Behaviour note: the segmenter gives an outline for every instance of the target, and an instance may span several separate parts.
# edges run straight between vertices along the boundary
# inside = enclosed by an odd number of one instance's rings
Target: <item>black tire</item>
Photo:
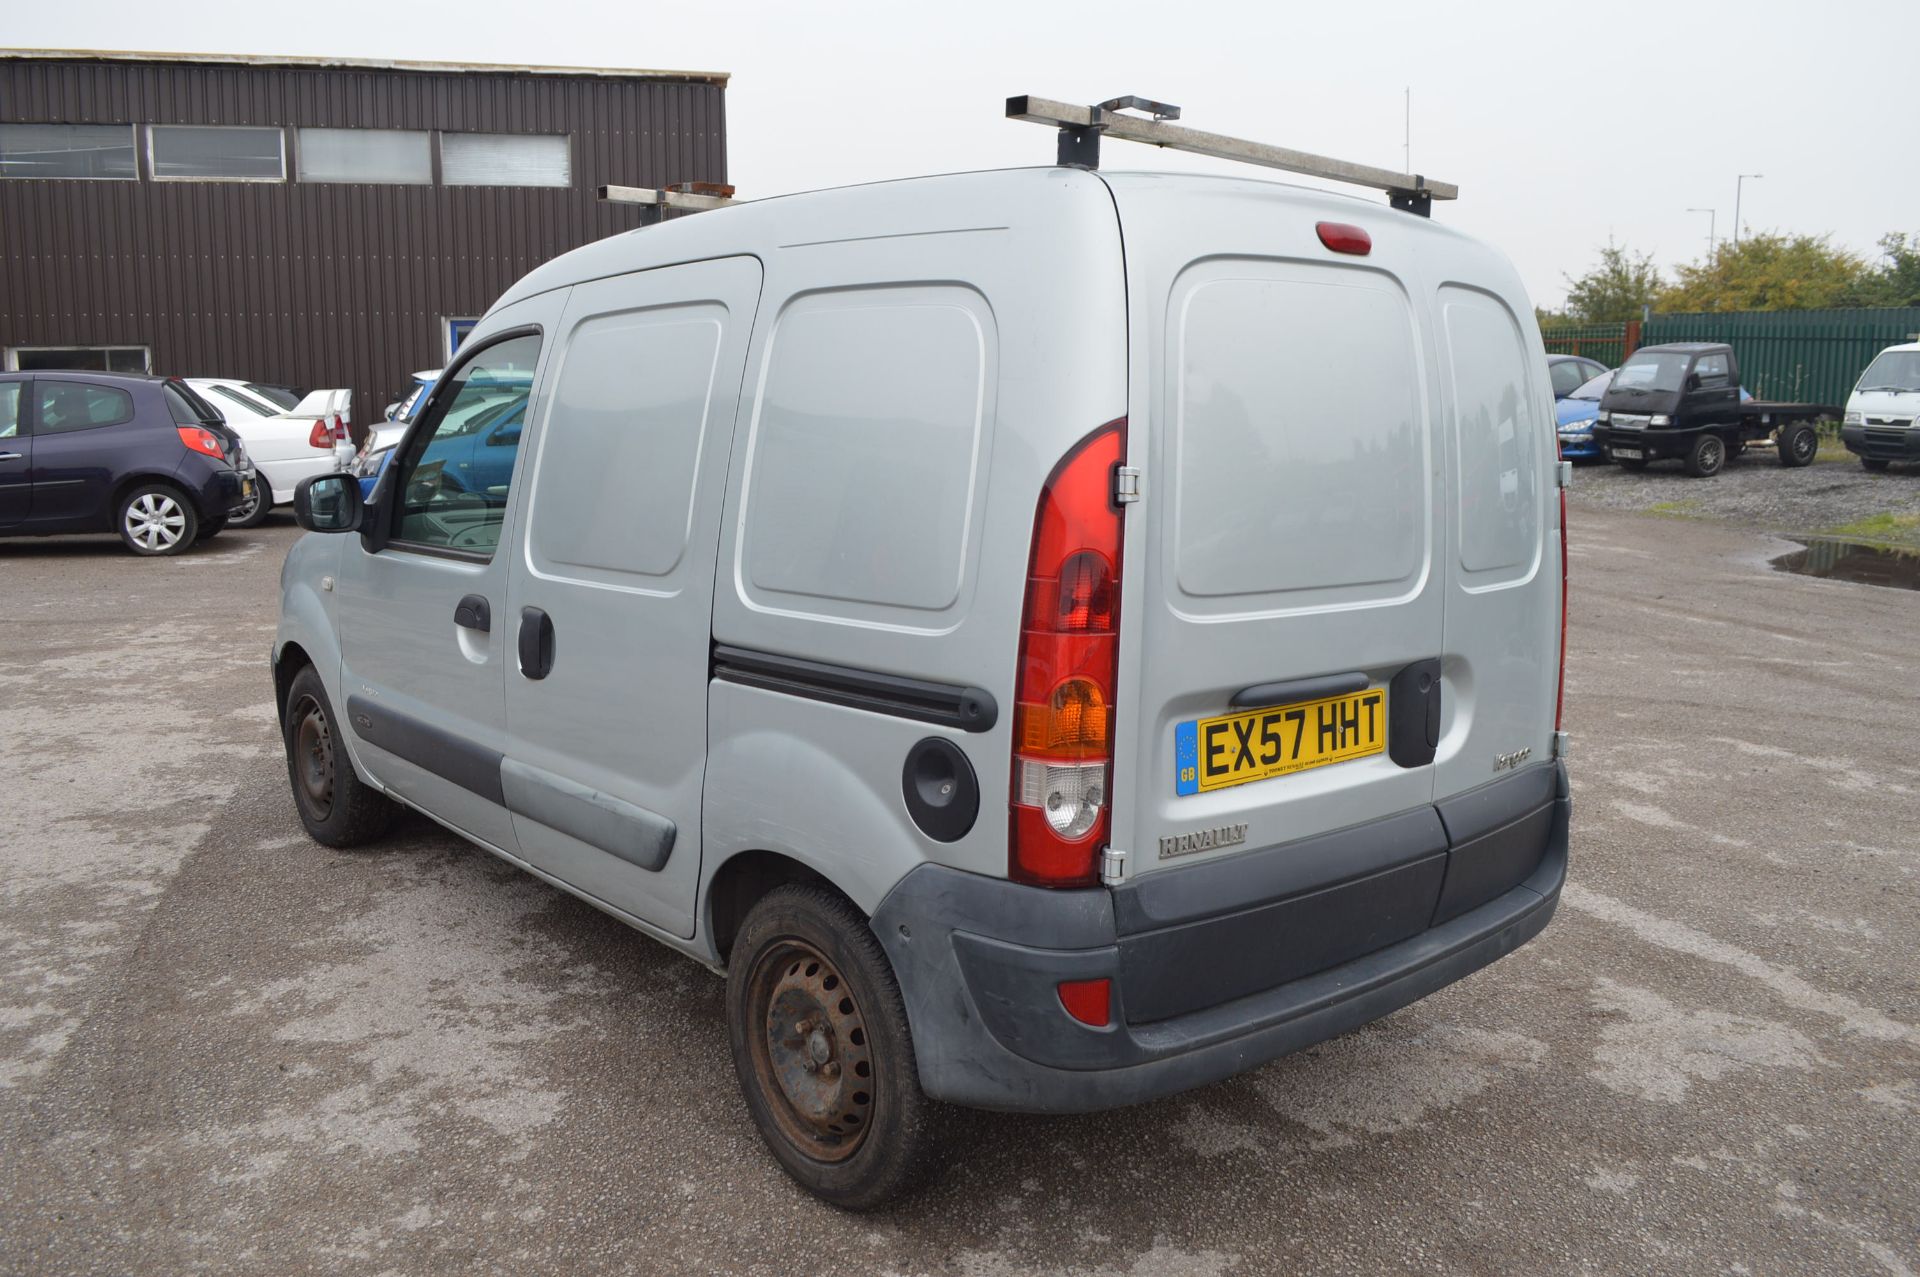
[[[179,489],[169,484],[154,482],[136,486],[124,495],[115,509],[115,528],[127,548],[139,555],[153,557],[177,555],[191,548],[199,537],[200,521],[190,499]]]
[[[1727,450],[1725,442],[1717,435],[1710,432],[1703,432],[1691,443],[1683,460],[1686,472],[1695,477],[1710,477],[1720,472],[1726,463]]]
[[[1860,460],[1863,468],[1870,472],[1880,473],[1888,471],[1890,463],[1889,459],[1868,457],[1862,456]]]
[[[726,1012],[735,1069],[751,1116],[776,1160],[797,1183],[824,1201],[849,1210],[871,1210],[913,1185],[923,1170],[931,1136],[931,1104],[921,1092],[904,1003],[892,970],[865,917],[844,898],[821,886],[790,884],[769,892],[749,913],[733,946],[728,965]]]
[[[244,529],[257,527],[266,520],[273,508],[272,492],[264,477],[256,472],[255,483],[255,496],[251,504],[236,507],[229,515],[229,526]]]
[[[212,520],[203,520],[195,537],[196,543],[202,543],[214,537],[231,525],[230,516]]]
[[[1781,466],[1789,468],[1798,468],[1811,464],[1818,452],[1818,436],[1814,427],[1807,425],[1789,426],[1779,438],[1777,447]]]
[[[398,810],[397,805],[360,779],[335,736],[336,719],[317,671],[309,665],[296,675],[289,689],[282,730],[290,783],[300,820],[310,836],[326,846],[341,848],[359,847],[380,837],[389,827]]]

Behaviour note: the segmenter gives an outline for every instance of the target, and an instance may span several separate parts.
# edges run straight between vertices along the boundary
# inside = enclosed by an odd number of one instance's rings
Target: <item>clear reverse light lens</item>
[[[1019,803],[1041,809],[1050,827],[1063,838],[1074,839],[1087,834],[1097,821],[1104,804],[1105,763],[1053,764],[1022,758]]]

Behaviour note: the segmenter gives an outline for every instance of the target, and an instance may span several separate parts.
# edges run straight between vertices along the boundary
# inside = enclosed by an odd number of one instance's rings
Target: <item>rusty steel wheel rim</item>
[[[292,755],[300,788],[310,810],[316,818],[324,820],[330,813],[333,799],[335,764],[330,725],[324,710],[312,697],[306,697],[296,706],[295,733]]]
[[[871,1126],[876,1077],[863,1013],[842,973],[817,948],[798,939],[784,939],[763,953],[749,978],[750,1048],[757,1077],[777,1125],[789,1141],[809,1157],[824,1162],[841,1162],[859,1150]]]

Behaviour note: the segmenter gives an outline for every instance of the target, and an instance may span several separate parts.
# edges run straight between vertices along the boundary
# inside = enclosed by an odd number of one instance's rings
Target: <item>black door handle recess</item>
[[[1258,685],[1242,689],[1231,696],[1230,704],[1236,709],[1269,708],[1362,691],[1370,684],[1365,673],[1354,672],[1319,676]]]
[[[554,662],[555,648],[554,630],[550,617],[543,610],[536,607],[524,607],[518,637],[518,656],[522,675],[533,680],[544,679],[550,672]]]
[[[460,599],[455,611],[454,618],[456,625],[483,633],[490,633],[490,603],[485,597],[473,593]]]

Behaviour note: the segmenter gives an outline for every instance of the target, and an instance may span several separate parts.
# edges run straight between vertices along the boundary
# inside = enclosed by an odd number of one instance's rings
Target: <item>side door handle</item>
[[[551,619],[543,610],[536,607],[523,607],[518,637],[518,653],[520,670],[525,677],[534,680],[544,679],[552,669],[555,653],[555,635]]]
[[[485,597],[475,594],[470,594],[460,599],[455,611],[454,618],[456,625],[482,633],[490,633],[490,603]]]
[[[0,461],[17,460],[22,458],[23,454],[16,452],[5,452],[0,454]]]

